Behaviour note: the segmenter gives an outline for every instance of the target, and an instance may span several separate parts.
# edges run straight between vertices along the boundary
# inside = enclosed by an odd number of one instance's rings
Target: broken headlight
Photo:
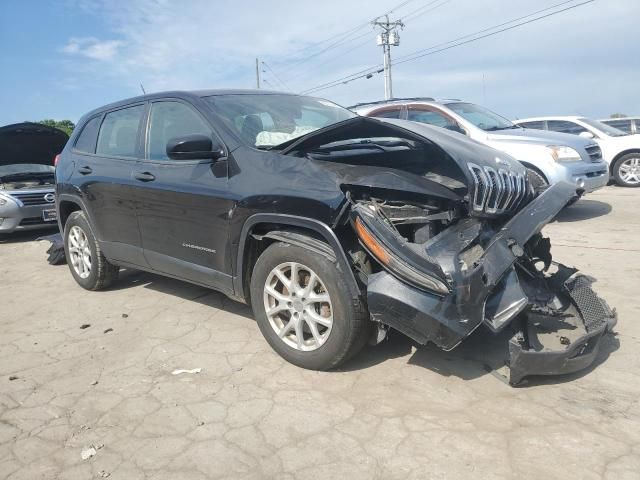
[[[450,291],[449,287],[439,279],[425,273],[417,270],[402,260],[392,252],[367,229],[359,217],[355,219],[355,229],[358,236],[363,245],[369,252],[373,256],[394,275],[416,287],[440,295],[447,295]]]

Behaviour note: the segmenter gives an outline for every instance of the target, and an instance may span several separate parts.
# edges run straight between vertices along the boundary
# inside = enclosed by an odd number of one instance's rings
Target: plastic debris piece
[[[80,329],[85,329],[90,327],[92,325],[88,324],[82,324],[80,327]]]
[[[172,375],[177,375],[185,373],[192,374],[197,374],[201,372],[203,368],[197,367],[199,368],[189,369],[177,369],[172,372]]]
[[[20,377],[13,375],[9,377],[9,381],[13,381],[18,379]]]
[[[84,448],[81,452],[81,456],[82,460],[86,460],[96,455],[97,451],[95,447],[91,446]]]
[[[108,328],[106,329],[105,329],[103,333],[106,334],[112,332],[113,332],[113,328]]]

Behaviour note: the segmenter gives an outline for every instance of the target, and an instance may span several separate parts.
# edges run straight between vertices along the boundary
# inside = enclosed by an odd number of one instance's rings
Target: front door
[[[178,100],[159,100],[151,103],[147,125],[145,148],[145,158],[138,162],[134,178],[139,182],[138,215],[145,258],[154,270],[231,293],[232,283],[230,255],[227,251],[229,228],[229,212],[233,204],[229,197],[227,179],[226,160],[170,160],[166,154],[166,147],[169,140],[191,134],[215,135],[210,124],[191,104]]]

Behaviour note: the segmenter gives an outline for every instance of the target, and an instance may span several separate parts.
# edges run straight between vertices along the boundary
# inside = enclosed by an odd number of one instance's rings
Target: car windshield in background
[[[10,163],[5,165],[0,165],[0,176],[3,176],[19,174],[52,174],[55,172],[55,168],[51,165],[35,164],[21,164],[23,163],[10,164]]]
[[[228,95],[211,96],[206,98],[213,107],[215,113],[250,146],[258,148],[270,148],[281,144],[327,126],[356,116],[354,113],[328,101],[314,98],[282,94],[234,94]]]
[[[579,119],[584,123],[600,131],[609,136],[616,137],[629,135],[629,133],[623,131],[599,121],[593,120],[586,118]]]
[[[453,111],[482,130],[489,131],[518,128],[518,127],[509,120],[489,110],[474,104],[461,102],[459,103],[448,103],[446,106]]]

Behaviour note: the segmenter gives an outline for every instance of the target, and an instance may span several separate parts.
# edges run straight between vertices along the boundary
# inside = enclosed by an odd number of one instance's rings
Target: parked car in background
[[[35,123],[28,122],[0,127],[0,233],[10,233],[14,231],[50,227],[56,227],[54,159],[63,149],[68,139],[67,134],[58,129]]]
[[[640,117],[624,117],[620,118],[609,118],[600,120],[600,122],[604,123],[610,126],[618,129],[628,134],[640,134]]]
[[[507,155],[453,132],[413,122],[361,117],[326,100],[271,91],[210,91],[158,93],[126,100],[94,110],[82,118],[61,156],[56,170],[57,206],[70,272],[79,285],[88,290],[101,290],[116,280],[120,267],[134,267],[213,288],[252,306],[258,326],[273,349],[290,362],[309,369],[330,370],[356,354],[366,342],[380,343],[390,326],[419,342],[450,350],[482,325],[496,333],[507,330],[511,383],[518,383],[525,375],[564,373],[584,368],[596,358],[603,335],[613,327],[616,314],[591,290],[591,279],[557,263],[551,272],[550,242],[539,233],[576,195],[574,186],[561,182],[539,193],[530,186],[524,166]]]
[[[533,181],[538,187],[563,181],[570,183],[579,192],[592,192],[606,185],[609,179],[607,165],[603,160],[599,145],[592,141],[567,135],[526,129],[519,127],[509,120],[483,107],[467,102],[456,100],[448,100],[436,101],[431,98],[409,98],[360,104],[349,107],[360,115],[381,118],[398,118],[441,127],[461,133],[479,142],[508,154],[521,162],[529,171]]]
[[[609,164],[609,170],[612,176],[619,185],[629,187],[640,187],[640,135],[632,135],[596,120],[577,116],[546,116],[516,120],[517,124],[527,128],[544,130],[571,134],[589,139],[594,139],[600,146],[604,160]]]

